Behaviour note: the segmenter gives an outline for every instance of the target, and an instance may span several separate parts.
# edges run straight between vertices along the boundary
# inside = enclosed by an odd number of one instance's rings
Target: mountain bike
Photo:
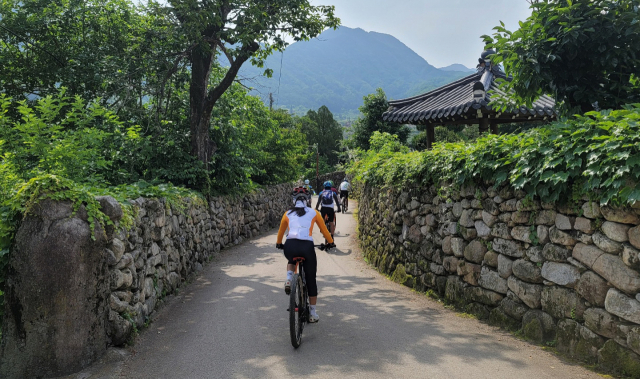
[[[345,214],[346,214],[347,210],[347,206],[346,204],[347,200],[346,196],[344,197],[342,197],[342,202],[341,200],[342,208],[342,213]]]
[[[309,300],[304,271],[303,267],[304,263],[304,258],[300,257],[294,257],[295,267],[291,288],[289,303],[289,317],[290,335],[292,346],[297,349],[301,343],[302,333],[305,325],[308,321],[309,313]],[[325,244],[314,245],[314,248],[318,246],[321,250],[325,250]]]

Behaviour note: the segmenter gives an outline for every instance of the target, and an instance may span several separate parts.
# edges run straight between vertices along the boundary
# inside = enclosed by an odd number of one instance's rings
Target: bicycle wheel
[[[302,323],[304,311],[303,290],[301,284],[301,280],[298,274],[294,274],[290,296],[289,312],[290,334],[292,346],[297,349],[300,345],[303,326]]]

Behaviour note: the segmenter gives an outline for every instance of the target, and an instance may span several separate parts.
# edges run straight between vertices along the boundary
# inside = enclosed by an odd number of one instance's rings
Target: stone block
[[[482,214],[482,219],[485,224],[490,228],[498,221],[498,218],[495,216],[485,211],[483,211]]]
[[[517,242],[512,240],[508,240],[500,238],[496,238],[496,239],[492,241],[492,250],[515,258],[520,258],[524,256],[524,248]]]
[[[551,226],[555,225],[556,213],[557,215],[556,211],[552,210],[543,210],[539,212],[538,213],[535,220],[535,224],[538,225],[542,225]]]
[[[497,223],[493,226],[492,230],[491,235],[498,238],[505,239],[509,240],[512,239],[510,231],[507,224],[505,223]]]
[[[633,294],[640,292],[640,273],[630,268],[624,263],[620,257],[608,254],[604,254],[595,260],[592,266],[592,269],[601,276],[616,287],[626,293]]]
[[[556,228],[560,230],[572,230],[575,220],[575,218],[566,216],[567,215],[560,214],[556,214],[555,223]]]
[[[611,287],[608,292],[605,301],[605,309],[610,313],[637,324],[640,324],[640,302],[633,298],[631,298],[619,291]]]
[[[464,290],[467,285],[462,280],[459,276],[451,275],[446,278],[446,284],[444,293],[445,299],[455,304],[462,304],[465,299],[464,294]]]
[[[464,250],[464,257],[469,261],[476,263],[481,263],[487,250],[483,243],[479,240],[474,240],[467,245]]]
[[[549,228],[546,226],[542,225],[538,225],[536,229],[538,241],[538,245],[539,244],[543,245],[550,242],[549,233]]]
[[[525,253],[525,257],[530,261],[536,263],[543,262],[544,260],[543,253],[542,255],[543,250],[543,246],[538,245],[536,246],[532,246],[527,249]]]
[[[623,245],[621,243],[614,241],[607,237],[603,234],[599,232],[595,232],[592,236],[592,241],[597,247],[605,252],[613,254],[617,254],[621,253],[623,249]]]
[[[443,259],[443,267],[450,273],[456,273],[457,271],[458,261],[459,261],[457,257],[452,256],[448,256]]]
[[[482,207],[484,211],[494,216],[499,214],[500,212],[499,207],[494,200],[489,198],[485,198],[482,202]]]
[[[634,246],[635,248],[640,249],[640,225],[638,225],[628,230],[628,237],[630,244]]]
[[[523,259],[519,259],[514,261],[512,267],[513,275],[520,279],[530,283],[542,283],[541,269],[534,263],[527,261]]]
[[[515,199],[509,199],[499,204],[499,208],[500,212],[513,212],[517,210],[517,200]]]
[[[508,297],[505,297],[501,302],[500,307],[507,315],[517,320],[522,320],[523,316],[530,309],[525,305],[515,301]]]
[[[640,354],[640,327],[635,327],[630,329],[630,330],[627,336],[627,344],[629,348],[635,352],[635,353]]]
[[[572,252],[572,256],[579,261],[587,266],[591,268],[598,258],[606,253],[604,251],[595,246],[578,243],[574,248]]]
[[[574,224],[574,229],[578,230],[585,233],[591,234],[595,230],[593,221],[587,218],[583,217],[577,217]]]
[[[637,250],[627,245],[623,247],[622,259],[625,264],[630,267],[640,272],[640,252]]]
[[[627,337],[624,332],[620,328],[620,321],[618,317],[609,313],[605,309],[599,308],[588,308],[584,314],[585,326],[597,334],[607,338],[627,341]]]
[[[586,271],[582,275],[575,288],[578,293],[590,303],[602,307],[605,305],[605,300],[608,292],[611,287],[607,282],[594,272],[590,271]]]
[[[591,219],[595,219],[601,217],[600,207],[598,203],[594,202],[587,202],[583,204],[582,209],[582,213],[584,217]]]
[[[475,228],[477,232],[477,236],[483,238],[490,237],[491,233],[491,230],[487,224],[483,221],[478,220],[474,222]]]
[[[557,327],[557,349],[561,352],[571,357],[580,361],[592,364],[598,362],[598,351],[604,344],[604,339],[591,331],[587,328],[570,319],[560,320]]]
[[[457,268],[457,274],[462,276],[464,281],[474,286],[478,286],[478,280],[480,276],[481,266],[476,264],[471,263],[464,260],[459,260]]]
[[[571,252],[565,248],[551,243],[547,243],[544,247],[542,251],[542,255],[545,260],[557,262],[566,262],[567,258],[571,256]]]
[[[490,310],[488,306],[478,303],[473,302],[475,303],[466,304],[465,310],[466,312],[475,316],[480,320],[484,320],[489,318],[490,312]]]
[[[543,286],[538,284],[530,284],[518,279],[514,276],[510,276],[507,283],[510,290],[521,300],[529,307],[535,309],[540,308],[541,304],[541,298]]]
[[[451,238],[451,245],[452,251],[455,256],[460,258],[464,256],[464,251],[467,244],[464,240],[463,238],[458,237],[455,237]]]
[[[513,331],[520,329],[521,323],[520,321],[513,318],[508,315],[499,307],[498,307],[491,310],[488,321],[490,325],[498,326],[505,329]]]
[[[625,208],[615,208],[608,206],[604,206],[600,208],[602,214],[607,221],[610,221],[625,224],[633,224],[635,225],[640,224],[640,219],[631,209]]]
[[[604,234],[610,239],[617,242],[624,242],[628,241],[628,233],[630,226],[619,223],[609,221],[605,221],[602,225],[601,228]]]
[[[443,238],[442,243],[442,249],[444,253],[448,255],[452,255],[453,253],[451,242],[452,237],[451,236],[447,236]]]
[[[523,333],[526,339],[539,343],[555,340],[556,335],[556,325],[553,318],[548,314],[540,310],[529,310],[524,315],[522,319]]]
[[[480,277],[478,282],[481,287],[497,292],[497,293],[506,294],[508,290],[507,280],[501,277],[497,272],[490,269],[486,266],[483,266],[481,270]]]
[[[582,319],[583,314],[587,307],[584,302],[576,292],[567,288],[555,286],[546,286],[542,291],[541,299],[542,309],[554,317],[560,319],[565,318]]]
[[[496,253],[492,251],[488,251],[485,255],[482,263],[491,267],[496,268],[498,267],[498,260],[499,254]]]
[[[527,243],[531,243],[531,231],[529,226],[516,226],[511,229],[511,236],[513,239]]]
[[[511,221],[515,224],[525,224],[529,223],[531,214],[530,212],[519,211],[515,211],[517,212],[512,213]]]
[[[510,278],[508,277],[512,275],[512,272],[513,260],[504,255],[500,254],[499,256],[498,254],[498,272],[500,277],[505,279]]]
[[[465,296],[468,301],[472,301],[491,306],[496,306],[503,300],[503,296],[497,293],[480,287],[473,286],[469,286],[465,288]]]
[[[633,378],[640,378],[640,356],[632,351],[621,346],[613,340],[608,340],[598,352],[598,364],[600,368],[616,374],[618,374]]]
[[[550,241],[556,244],[560,245],[571,246],[575,245],[578,241],[575,240],[571,234],[561,230],[554,226],[549,229],[549,235]]]
[[[473,214],[473,210],[469,209],[464,209],[466,210],[463,210],[462,214],[459,220],[460,225],[469,228],[474,226]]]
[[[557,284],[573,288],[575,285],[581,277],[579,269],[570,264],[551,262],[545,262],[542,267],[541,276],[545,279]]]

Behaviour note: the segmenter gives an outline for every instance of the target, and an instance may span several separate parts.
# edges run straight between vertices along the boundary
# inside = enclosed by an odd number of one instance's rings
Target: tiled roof
[[[520,107],[514,111],[498,112],[491,109],[491,97],[503,95],[494,79],[499,78],[506,79],[505,74],[496,67],[480,68],[477,72],[439,88],[418,96],[389,102],[390,108],[383,116],[385,121],[413,124],[442,123],[452,122],[463,119],[476,119],[478,110],[485,113],[493,114],[494,119],[499,117],[505,123],[507,119],[519,120],[542,120],[556,117],[555,100],[548,96],[542,96],[532,104],[534,108]]]

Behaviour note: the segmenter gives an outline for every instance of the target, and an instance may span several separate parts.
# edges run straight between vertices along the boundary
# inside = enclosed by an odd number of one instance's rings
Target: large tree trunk
[[[196,48],[191,53],[191,69],[190,102],[190,118],[191,148],[193,156],[197,157],[207,167],[216,147],[215,142],[211,141],[209,131],[210,119],[212,106],[207,113],[208,91],[208,83],[214,56],[211,51],[205,51],[201,48]]]
[[[231,65],[221,82],[215,87],[208,89],[210,74],[215,55],[214,49],[206,50],[198,47],[192,51],[190,57],[192,70],[191,74],[190,97],[190,125],[192,154],[198,158],[208,169],[208,164],[217,148],[215,141],[211,140],[209,132],[211,113],[216,102],[233,83],[241,66],[259,49],[259,43],[254,42],[244,45],[235,60],[230,60]]]

